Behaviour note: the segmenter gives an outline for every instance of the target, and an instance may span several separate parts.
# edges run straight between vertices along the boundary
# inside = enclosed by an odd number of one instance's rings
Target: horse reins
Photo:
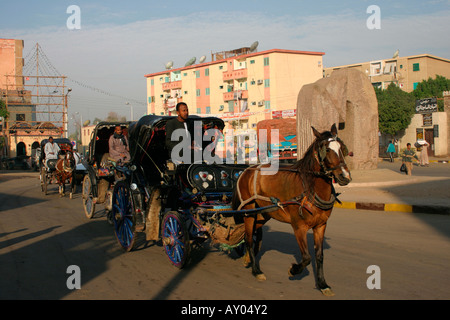
[[[299,205],[299,214],[304,219],[302,212],[302,209],[308,201],[308,196],[305,192],[289,200],[282,202],[280,200],[273,197],[262,196],[258,194],[256,190],[258,173],[253,176],[253,195],[245,201],[243,201],[238,185],[242,174],[241,174],[237,182],[237,191],[240,202],[240,204],[237,210],[241,210],[246,205],[256,200],[260,200],[273,203],[273,205],[268,207],[273,207],[272,211],[281,209],[286,213],[283,206],[290,205]],[[326,211],[332,209],[335,202],[342,203],[336,196],[340,195],[336,193],[333,185],[331,184],[332,190],[330,200],[322,200],[315,192],[312,205],[322,210]],[[320,172],[313,171],[309,172],[317,176],[324,176],[332,179],[332,171],[333,171],[346,165],[345,162],[340,162],[340,164],[331,168],[325,168],[324,164],[324,160],[319,157],[317,150],[314,150],[314,156],[321,168]],[[261,171],[262,164],[257,166],[247,168],[246,170],[250,170]],[[300,173],[299,170],[287,168],[279,168],[279,170]],[[327,141],[336,141],[341,145],[339,138],[331,138]],[[304,180],[302,178],[303,190],[305,190]],[[343,156],[341,148],[339,148],[339,153]],[[310,209],[306,208],[311,213],[312,213]],[[264,210],[264,207],[259,209]]]

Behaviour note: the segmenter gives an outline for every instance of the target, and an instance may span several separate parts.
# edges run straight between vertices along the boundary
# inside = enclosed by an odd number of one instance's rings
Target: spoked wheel
[[[190,250],[189,236],[187,231],[185,222],[178,212],[170,211],[164,215],[161,232],[163,245],[166,253],[170,260],[173,265],[180,269],[184,267],[189,258]]]
[[[92,191],[92,182],[89,175],[85,175],[85,176],[83,180],[82,191],[82,200],[85,214],[87,218],[92,219],[94,215],[95,210],[95,206],[94,199]]]
[[[114,223],[115,235],[121,247],[126,251],[131,251],[135,242],[137,234],[136,233],[136,224],[134,212],[134,208],[131,191],[128,185],[123,180],[116,183],[113,191],[111,216],[112,216]]]
[[[46,196],[48,194],[47,189],[48,183],[48,179],[47,172],[44,171],[42,178],[42,190]]]
[[[42,166],[40,169],[40,179],[41,191],[44,192],[44,180],[45,170]]]

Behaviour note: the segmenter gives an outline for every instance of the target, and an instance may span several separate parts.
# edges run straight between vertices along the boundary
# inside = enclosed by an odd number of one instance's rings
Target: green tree
[[[375,88],[375,92],[377,97],[378,102],[379,124],[379,130],[383,133],[391,135],[392,137],[409,126],[412,118],[415,112],[415,98],[413,94],[405,92],[392,82],[387,89],[383,90]]]
[[[415,99],[422,99],[434,97],[441,98],[443,97],[443,91],[450,91],[450,80],[440,75],[436,75],[436,79],[428,78],[428,80],[424,80],[418,84],[413,92]],[[442,100],[438,100],[438,107],[440,112],[444,111],[444,105]]]
[[[0,117],[7,119],[9,117],[9,113],[6,108],[6,105],[4,101],[0,99]]]

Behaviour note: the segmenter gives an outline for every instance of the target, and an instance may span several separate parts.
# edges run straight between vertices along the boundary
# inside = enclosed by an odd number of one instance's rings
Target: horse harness
[[[336,196],[340,195],[336,193],[333,185],[331,183],[332,191],[330,200],[322,200],[315,192],[313,201],[311,201],[305,191],[299,195],[289,200],[281,202],[280,200],[274,197],[270,197],[259,195],[256,190],[257,182],[257,178],[260,174],[255,174],[253,178],[253,195],[243,202],[239,187],[237,190],[240,202],[241,202],[237,210],[239,211],[246,205],[256,200],[260,200],[273,203],[273,205],[266,207],[258,208],[266,213],[278,210],[279,209],[286,213],[284,207],[288,205],[299,205],[299,215],[304,219],[302,208],[305,208],[310,214],[314,215],[315,207],[323,211],[327,211],[333,208],[335,202],[342,203]],[[260,171],[262,164],[257,166],[248,168],[247,170],[251,170]],[[289,171],[298,173],[297,170],[286,168],[281,168],[282,171]],[[325,172],[313,172],[317,175],[328,176]],[[305,186],[302,178],[303,190],[305,190]],[[240,176],[237,183],[239,185]]]

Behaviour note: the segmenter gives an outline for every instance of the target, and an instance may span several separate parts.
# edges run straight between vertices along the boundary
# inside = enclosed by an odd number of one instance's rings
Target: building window
[[[169,83],[170,82],[170,78],[169,77],[165,77],[165,83]]]
[[[187,73],[182,73],[184,74],[182,75],[186,77],[187,75]]]
[[[420,71],[420,68],[419,63],[414,63],[413,66],[413,71]]]
[[[205,76],[209,76],[209,68],[208,68],[206,69],[205,70]]]
[[[201,90],[200,89],[196,89],[196,95],[198,98],[201,94]]]
[[[420,82],[416,82],[414,83],[413,84],[413,89],[414,91],[417,87],[419,83]]]
[[[16,114],[16,121],[25,121],[25,114]]]
[[[154,79],[151,79],[151,84],[153,87],[154,83]]]
[[[266,87],[270,87],[270,79],[265,79],[264,82],[264,86]]]
[[[270,109],[270,101],[265,101],[265,109]]]
[[[223,68],[222,64],[220,67],[219,65],[219,70],[222,70]]]
[[[255,60],[250,60],[250,64],[254,64],[255,62]]]
[[[267,58],[264,58],[264,66],[269,66],[269,57],[265,57]]]
[[[184,95],[188,94],[188,91],[184,91]]]
[[[197,114],[201,114],[201,108],[197,108]]]
[[[206,96],[210,95],[210,88],[206,88],[205,90],[205,94]]]
[[[206,108],[206,114],[210,114],[211,112],[211,108],[212,107],[208,106]]]
[[[229,112],[234,112],[234,101],[232,100],[230,101],[228,101],[228,108]]]
[[[196,72],[195,70],[196,78],[198,78],[200,77],[200,72],[198,69]]]

